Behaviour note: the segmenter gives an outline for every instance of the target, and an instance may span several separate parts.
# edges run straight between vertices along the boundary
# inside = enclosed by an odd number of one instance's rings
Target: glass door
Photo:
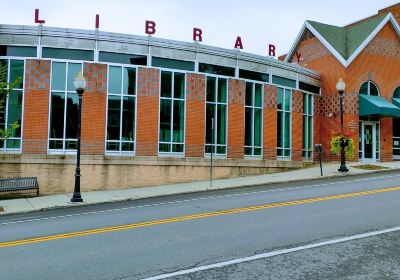
[[[377,158],[378,158],[377,151],[378,146],[377,143],[379,140],[379,136],[377,133],[377,127],[379,130],[379,124],[370,122],[361,122],[360,128],[361,128],[360,135],[361,133],[360,150],[362,151],[360,159],[364,162],[376,162]]]

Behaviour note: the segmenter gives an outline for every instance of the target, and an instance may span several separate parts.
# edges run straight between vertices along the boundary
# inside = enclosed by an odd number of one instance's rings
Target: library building
[[[5,130],[17,126],[6,138],[0,139],[0,177],[37,177],[43,194],[65,193],[73,191],[77,152],[80,151],[81,191],[124,188],[209,180],[211,161],[214,179],[261,174],[302,167],[313,163],[319,157],[314,145],[322,143],[322,160],[327,161],[339,161],[341,156],[331,152],[331,139],[339,133],[349,135],[354,142],[354,156],[345,160],[365,162],[391,161],[400,159],[400,3],[378,11],[373,15],[342,27],[306,20],[287,54],[278,58],[243,52],[236,41],[237,49],[226,49],[205,45],[195,40],[195,29],[192,42],[182,42],[154,37],[104,32],[97,29],[87,30],[47,27],[36,17],[36,26],[14,25],[0,25],[0,64],[5,70],[0,82],[12,83],[17,79],[22,80],[15,85],[0,109],[0,129]],[[82,96],[81,108],[74,80],[80,72],[86,81]],[[344,88],[339,95],[337,84],[340,79]],[[80,129],[80,146],[77,140]]]

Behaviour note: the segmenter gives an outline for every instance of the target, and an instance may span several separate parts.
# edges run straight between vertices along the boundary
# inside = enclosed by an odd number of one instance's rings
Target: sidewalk
[[[374,170],[367,170],[356,167],[367,164],[356,162],[346,164],[350,172],[343,174],[337,171],[340,163],[324,163],[323,168],[324,177],[320,177],[320,165],[291,171],[253,176],[249,176],[229,179],[224,179],[214,180],[211,189],[209,181],[195,182],[137,188],[131,189],[82,192],[83,203],[70,203],[71,193],[38,197],[4,200],[0,200],[0,206],[4,211],[0,213],[2,215],[17,213],[22,213],[53,208],[77,206],[120,201],[137,199],[177,194],[234,188],[246,186],[253,186],[265,184],[279,183],[299,181],[314,179],[356,175],[374,172],[382,172],[392,170],[400,169],[400,161],[395,162],[375,163],[371,165],[381,167],[384,169]]]

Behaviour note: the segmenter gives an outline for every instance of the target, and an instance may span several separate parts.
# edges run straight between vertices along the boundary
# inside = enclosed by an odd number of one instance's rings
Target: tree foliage
[[[7,76],[8,71],[8,67],[6,63],[0,61],[0,120],[5,121],[5,117],[7,97],[13,90],[16,87],[21,83],[23,77],[19,77],[10,83],[8,83]],[[15,130],[21,125],[17,122],[15,122],[6,128],[5,125],[2,127],[0,127],[0,139],[3,139],[11,137],[14,130]]]

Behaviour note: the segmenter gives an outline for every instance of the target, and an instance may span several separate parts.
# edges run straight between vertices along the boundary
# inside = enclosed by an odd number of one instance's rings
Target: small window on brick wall
[[[10,84],[13,89],[7,96],[6,98],[0,101],[0,152],[20,152],[21,150],[22,113],[23,101],[23,88],[24,66],[24,60],[4,59],[0,59],[0,83],[4,90],[8,91],[10,88]],[[17,83],[16,81],[21,81]]]
[[[52,65],[51,78],[50,116],[49,135],[49,153],[75,153],[77,148],[78,118],[79,100],[73,82],[78,73],[82,71],[82,63],[73,63],[53,61]]]
[[[130,67],[114,66],[110,65],[108,69],[107,117],[106,153],[112,155],[134,155],[135,151],[136,105],[136,68]]]

